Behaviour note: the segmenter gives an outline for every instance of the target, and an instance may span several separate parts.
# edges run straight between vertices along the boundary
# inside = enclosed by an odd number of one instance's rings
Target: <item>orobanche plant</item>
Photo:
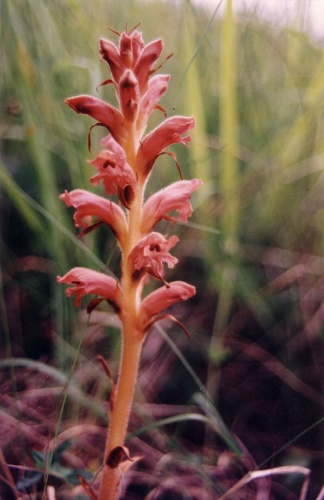
[[[57,278],[58,282],[70,285],[66,292],[67,296],[75,296],[75,306],[80,306],[82,298],[88,294],[96,295],[88,304],[88,313],[102,301],[108,301],[120,318],[122,341],[120,367],[117,385],[110,400],[109,427],[98,499],[105,500],[118,498],[121,481],[122,464],[128,457],[128,451],[124,444],[132,402],[143,341],[153,323],[166,316],[178,322],[173,316],[162,312],[176,302],[187,300],[195,294],[195,287],[183,281],[166,282],[164,278],[164,264],[173,269],[178,259],[170,254],[170,250],[179,241],[177,236],[166,236],[154,230],[157,223],[164,219],[186,221],[193,211],[189,199],[191,195],[201,184],[200,179],[184,180],[174,153],[165,149],[173,143],[187,144],[191,138],[186,134],[195,126],[193,117],[174,116],[166,118],[155,128],[145,135],[148,119],[154,110],[164,111],[158,103],[167,90],[170,75],[153,75],[161,66],[153,68],[163,49],[163,41],[159,39],[145,45],[141,34],[136,28],[120,33],[112,30],[119,38],[119,47],[105,39],[100,39],[100,51],[102,59],[108,64],[112,77],[101,84],[112,84],[115,88],[119,109],[96,97],[84,95],[69,98],[65,101],[75,112],[89,115],[97,121],[96,125],[104,126],[110,132],[102,141],[102,148],[97,156],[91,163],[97,172],[89,181],[94,185],[102,184],[107,195],[118,195],[119,203],[82,189],[76,189],[60,195],[66,206],[76,208],[74,216],[75,226],[81,229],[81,234],[85,234],[102,224],[107,224],[115,235],[121,252],[121,275],[119,280],[100,272],[81,267],[73,268],[62,277]],[[181,179],[146,198],[145,189],[157,158],[163,154],[168,154],[176,162]],[[160,287],[146,296],[143,292],[149,278],[155,278],[162,282]]]

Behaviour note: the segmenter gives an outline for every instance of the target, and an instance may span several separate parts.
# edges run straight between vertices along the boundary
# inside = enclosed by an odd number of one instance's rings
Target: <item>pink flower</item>
[[[66,289],[66,295],[70,297],[75,294],[75,306],[80,306],[82,297],[88,294],[95,294],[106,300],[114,306],[116,310],[121,310],[123,299],[123,295],[117,281],[111,277],[96,271],[81,267],[77,267],[72,269],[62,277],[58,276],[56,281],[59,283],[63,283],[73,286]]]
[[[80,95],[64,100],[75,112],[89,115],[90,116],[106,127],[117,142],[122,143],[128,136],[128,132],[124,122],[124,118],[121,112],[113,106],[95,97],[87,95]]]
[[[161,219],[170,219],[170,216],[166,215],[171,211],[178,211],[178,219],[182,222],[187,222],[187,218],[191,216],[192,212],[192,207],[189,199],[192,193],[202,185],[202,181],[199,179],[193,179],[191,180],[181,180],[176,182],[157,192],[148,198],[143,207],[142,232],[144,233],[149,232]]]
[[[186,145],[191,140],[190,136],[184,136],[182,135],[194,128],[195,124],[194,118],[191,117],[175,116],[165,120],[152,131],[146,135],[142,142],[138,152],[136,163],[136,171],[146,177],[151,170],[157,158],[164,150],[168,146],[174,143],[180,143]]]
[[[168,251],[171,248],[179,241],[178,237],[172,235],[167,241],[161,234],[156,232],[152,232],[141,239],[131,252],[129,256],[129,261],[133,269],[132,274],[134,279],[140,279],[143,275],[144,271],[160,280],[164,281],[163,276],[163,264],[166,263],[170,269],[178,262],[178,259],[172,256]]]
[[[142,302],[140,312],[140,316],[144,326],[144,330],[154,322],[155,317],[165,309],[178,302],[187,300],[197,293],[195,287],[185,282],[179,281],[169,282],[169,287],[162,287],[154,291],[145,298]]]
[[[91,226],[92,222],[91,217],[96,217],[100,220],[97,222],[107,223],[120,242],[122,243],[127,233],[127,224],[125,215],[121,208],[111,201],[82,189],[77,189],[70,192],[66,192],[59,197],[69,207],[73,206],[76,210],[74,217],[76,227],[81,227],[87,230]]]
[[[92,184],[97,185],[101,181],[102,181],[107,194],[119,193],[122,202],[128,207],[131,199],[126,199],[127,195],[131,195],[132,189],[136,181],[136,177],[132,169],[126,160],[126,155],[124,149],[109,135],[102,140],[102,144],[105,148],[98,155],[95,159],[89,162],[97,169],[98,173],[90,179]]]

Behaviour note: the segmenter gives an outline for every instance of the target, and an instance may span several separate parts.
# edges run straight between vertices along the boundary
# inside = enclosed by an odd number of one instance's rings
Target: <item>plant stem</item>
[[[113,408],[110,414],[109,429],[106,446],[103,475],[99,493],[99,500],[115,500],[118,496],[118,489],[121,473],[119,466],[112,468],[105,464],[110,453],[115,447],[124,445],[136,382],[140,358],[143,339],[142,333],[134,330],[134,318],[128,316],[125,320],[124,328],[122,337],[123,341],[121,355],[120,370],[116,392],[115,400],[113,404]]]

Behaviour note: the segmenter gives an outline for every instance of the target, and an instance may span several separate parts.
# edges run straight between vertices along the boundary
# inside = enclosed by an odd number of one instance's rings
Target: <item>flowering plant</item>
[[[69,285],[66,291],[67,295],[75,297],[75,305],[79,306],[84,295],[93,294],[98,296],[88,304],[88,313],[104,299],[113,306],[121,321],[122,327],[122,347],[118,383],[110,402],[109,429],[105,451],[104,466],[98,499],[113,499],[117,497],[120,483],[120,464],[125,458],[129,458],[128,451],[124,445],[143,341],[150,326],[162,317],[161,313],[172,304],[189,299],[195,294],[195,287],[183,281],[166,282],[164,278],[164,267],[173,268],[178,260],[168,252],[179,241],[175,235],[168,237],[154,230],[157,223],[163,219],[186,221],[193,211],[189,199],[191,195],[201,184],[200,179],[180,180],[145,199],[145,189],[157,158],[164,153],[172,157],[181,173],[175,154],[165,148],[174,143],[186,144],[191,140],[187,134],[194,126],[194,118],[178,116],[166,118],[154,129],[145,135],[147,122],[154,109],[164,111],[158,103],[167,90],[169,75],[153,75],[158,68],[153,68],[163,49],[163,41],[159,39],[145,45],[141,33],[135,29],[121,33],[113,32],[119,36],[119,47],[108,40],[100,39],[100,56],[109,66],[112,77],[100,85],[111,84],[115,86],[119,109],[97,98],[87,95],[81,95],[67,99],[67,103],[75,112],[89,115],[110,132],[102,141],[102,149],[91,163],[97,172],[90,180],[93,185],[102,184],[107,195],[117,194],[120,204],[79,188],[59,196],[68,207],[75,207],[74,220],[82,235],[102,224],[107,224],[114,233],[121,251],[121,276],[119,281],[105,274],[82,267],[73,268],[62,277],[57,278],[58,282]],[[144,287],[150,276],[164,283],[161,287],[142,298]],[[176,218],[169,215],[176,212]]]

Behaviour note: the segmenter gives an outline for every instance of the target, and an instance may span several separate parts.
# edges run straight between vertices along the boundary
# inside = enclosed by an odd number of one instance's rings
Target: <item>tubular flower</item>
[[[194,118],[191,117],[175,116],[165,120],[145,137],[142,142],[138,152],[136,164],[137,164],[136,171],[145,176],[149,174],[157,158],[164,150],[168,146],[175,143],[180,143],[186,145],[191,140],[190,136],[184,135],[190,130],[194,128],[195,124]]]
[[[112,136],[109,135],[102,140],[102,145],[106,148],[99,152],[98,156],[89,163],[97,169],[98,173],[90,179],[90,180],[93,185],[98,185],[102,180],[106,193],[107,194],[122,193],[121,198],[122,203],[125,197],[126,188],[132,191],[136,181],[136,175],[126,160],[126,155],[124,149],[114,140]]]
[[[75,112],[89,115],[108,129],[116,141],[120,143],[128,137],[128,134],[123,115],[117,108],[95,97],[87,95],[80,95],[64,100]]]
[[[99,272],[80,267],[77,267],[72,269],[62,277],[58,276],[56,282],[71,285],[71,288],[66,288],[66,294],[68,297],[75,296],[75,306],[80,306],[82,297],[88,294],[96,294],[113,304],[118,311],[122,308],[123,297],[122,292],[116,280],[111,277]]]
[[[172,256],[168,251],[171,248],[178,243],[179,239],[175,236],[171,236],[167,241],[160,233],[152,232],[140,240],[136,246],[134,247],[129,256],[129,261],[133,270],[132,275],[134,280],[142,277],[144,272],[145,272],[163,281],[163,264],[166,263],[170,269],[178,262],[178,259]]]
[[[143,300],[141,305],[140,316],[143,322],[143,325],[151,324],[155,317],[165,309],[178,302],[187,300],[197,293],[195,287],[183,281],[175,281],[169,283],[169,287],[162,287],[152,292]]]
[[[142,229],[143,233],[149,231],[161,220],[170,218],[167,214],[171,211],[177,211],[179,220],[185,223],[192,213],[192,207],[189,200],[192,193],[201,186],[202,182],[200,179],[194,179],[190,180],[181,180],[174,183],[159,191],[148,198],[144,205],[143,210]]]
[[[86,230],[90,228],[93,222],[92,217],[98,218],[97,222],[103,222],[109,225],[109,226],[120,242],[126,237],[127,231],[127,223],[124,213],[120,207],[111,201],[85,190],[77,189],[70,192],[66,192],[60,195],[60,199],[66,203],[67,207],[76,207],[76,211],[74,215],[75,226],[80,227]]]

